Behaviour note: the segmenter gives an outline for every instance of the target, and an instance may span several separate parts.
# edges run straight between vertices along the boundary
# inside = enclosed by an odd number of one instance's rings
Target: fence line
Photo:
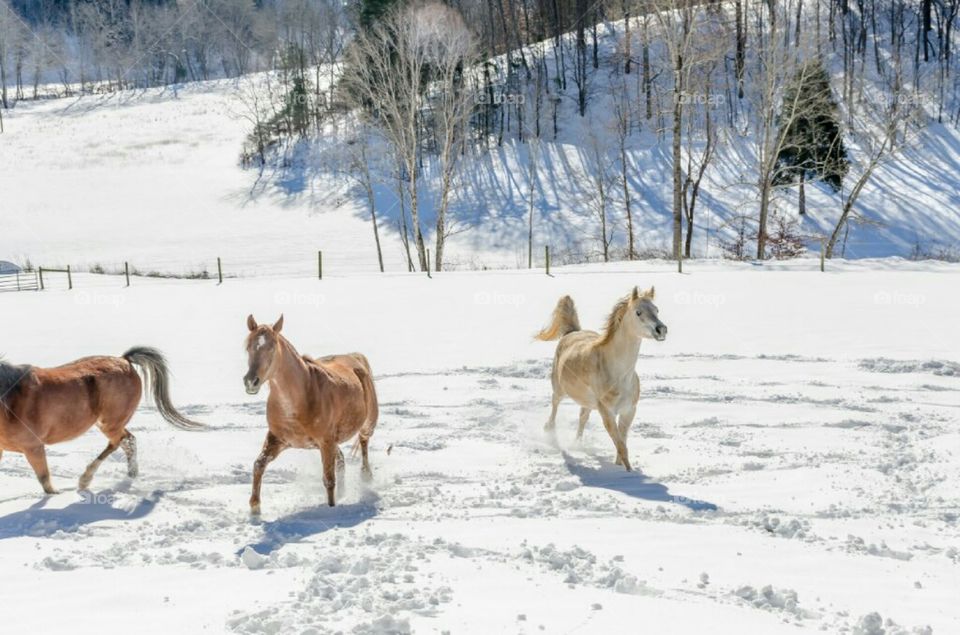
[[[49,285],[51,274],[66,274],[68,289],[73,290],[72,266],[62,268],[38,267],[36,271],[25,271],[17,273],[0,274],[0,291],[39,290],[46,290]],[[129,261],[124,261],[122,270],[110,273],[114,275],[124,275],[125,287],[131,287],[131,277],[151,277],[164,279],[209,280],[214,278],[207,275],[205,269],[202,275],[191,274],[142,274],[136,268],[131,269]],[[755,258],[747,258],[743,260],[712,258],[684,258],[682,254],[675,259],[677,273],[684,274],[684,260],[707,262],[723,261],[734,262],[756,262]],[[819,266],[813,265],[811,269],[826,272],[828,259],[826,257],[826,238],[816,238],[820,245],[819,254],[816,254]],[[544,246],[544,272],[551,277],[555,256],[548,244]],[[224,264],[221,257],[216,257],[217,269],[215,281],[222,286],[225,277],[230,277],[224,270]],[[317,279],[322,281],[324,276],[323,251],[317,250]],[[666,265],[671,259],[647,259],[636,260],[616,259],[603,264],[641,262],[648,260],[655,260]],[[426,274],[432,279],[432,257],[428,248],[425,255],[427,265]],[[760,262],[785,263],[794,260],[812,260],[803,257],[782,260],[770,259]],[[582,262],[567,263],[572,265],[585,264],[601,264],[601,260],[586,260]],[[265,275],[260,277],[285,277],[296,274],[279,273]],[[390,275],[412,273],[407,271],[388,271],[379,273]],[[887,243],[862,243],[858,244],[889,244]],[[106,273],[102,270],[89,273]],[[503,270],[514,270],[505,266]],[[517,270],[526,270],[524,266]],[[248,277],[242,275],[233,277]]]

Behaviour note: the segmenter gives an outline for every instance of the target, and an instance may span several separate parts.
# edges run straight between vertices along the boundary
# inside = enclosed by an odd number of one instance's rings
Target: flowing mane
[[[618,301],[607,318],[602,335],[594,344],[598,346],[609,343],[613,338],[622,321],[623,317],[630,305],[631,295],[628,295]]]

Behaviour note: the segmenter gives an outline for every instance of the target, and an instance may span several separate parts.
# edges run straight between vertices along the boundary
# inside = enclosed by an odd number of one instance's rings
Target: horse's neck
[[[639,353],[640,344],[641,340],[627,334],[623,328],[619,326],[611,339],[599,347],[599,351],[607,367],[612,374],[619,377],[634,371]]]
[[[281,357],[279,361],[280,367],[271,380],[271,394],[277,393],[277,397],[289,402],[298,402],[305,398],[305,392],[309,374],[308,368],[300,355],[290,342],[280,336]]]

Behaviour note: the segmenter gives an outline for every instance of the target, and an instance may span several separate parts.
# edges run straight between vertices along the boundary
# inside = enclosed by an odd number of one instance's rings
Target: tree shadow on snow
[[[243,546],[237,551],[237,555],[241,555],[247,546],[262,555],[266,555],[288,544],[299,542],[306,538],[318,535],[335,528],[347,528],[354,527],[376,516],[378,512],[379,495],[368,493],[359,502],[331,507],[324,505],[302,510],[270,521],[262,522],[263,535],[259,542]]]
[[[661,483],[654,481],[639,471],[627,472],[621,467],[603,458],[595,457],[601,465],[595,468],[584,465],[567,453],[563,452],[564,461],[569,472],[578,478],[584,486],[614,490],[636,498],[656,502],[674,503],[695,511],[715,511],[719,508],[713,503],[670,493],[667,487]]]
[[[44,497],[26,509],[0,517],[0,540],[21,537],[48,537],[60,531],[73,532],[83,526],[106,520],[129,521],[143,518],[151,513],[164,493],[156,490],[146,497],[135,499],[132,505],[117,505],[116,495],[124,492],[120,489],[110,489],[97,492],[84,492],[80,494],[82,498],[61,509],[44,509],[50,498]]]

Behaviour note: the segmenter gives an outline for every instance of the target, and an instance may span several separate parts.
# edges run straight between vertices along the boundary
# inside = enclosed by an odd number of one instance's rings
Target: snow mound
[[[911,360],[900,360],[881,358],[862,359],[859,363],[859,368],[870,372],[889,373],[927,373],[940,376],[960,377],[960,363],[946,360],[929,360],[925,361]]]

